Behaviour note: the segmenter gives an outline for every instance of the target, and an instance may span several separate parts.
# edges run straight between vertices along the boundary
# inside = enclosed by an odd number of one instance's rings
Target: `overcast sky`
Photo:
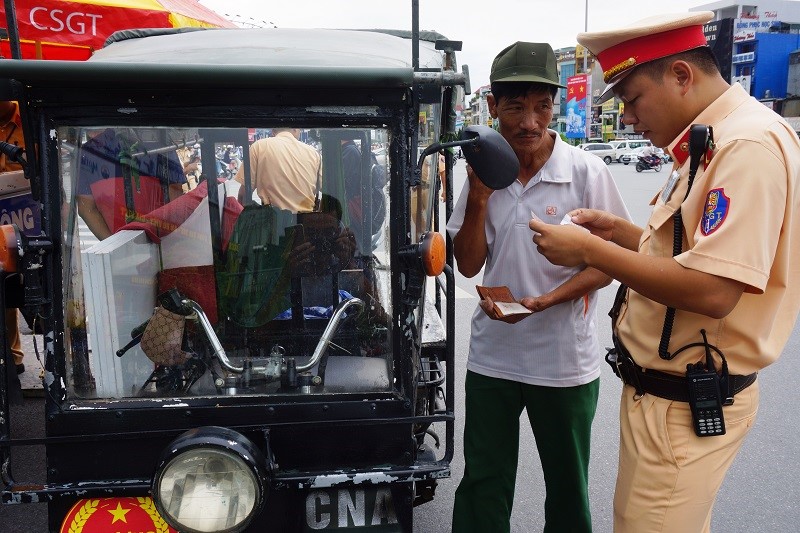
[[[709,3],[695,0],[469,0],[458,2],[446,0],[420,0],[420,30],[437,30],[449,39],[463,42],[462,51],[456,55],[459,66],[468,64],[472,91],[488,83],[489,70],[494,56],[505,47],[517,41],[549,42],[554,49],[576,45],[576,34],[583,31],[586,23],[585,10],[588,1],[588,31],[607,30],[649,16],[667,12],[686,12],[690,8]],[[411,29],[411,0],[200,0],[201,4],[234,21],[251,20],[260,26],[286,28],[374,28]]]

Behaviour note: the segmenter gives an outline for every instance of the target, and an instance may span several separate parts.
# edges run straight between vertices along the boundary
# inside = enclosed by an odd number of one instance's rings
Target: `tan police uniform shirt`
[[[743,282],[748,286],[734,310],[722,320],[677,310],[669,348],[670,354],[690,343],[703,341],[699,330],[705,329],[710,343],[723,350],[732,374],[749,374],[774,362],[780,354],[793,328],[800,304],[800,234],[798,175],[800,168],[800,143],[794,131],[783,119],[747,94],[737,83],[692,121],[712,126],[716,147],[711,160],[705,167],[701,164],[688,197],[682,206],[684,233],[683,252],[675,258],[684,267]],[[663,361],[657,353],[664,321],[665,307],[630,290],[616,327],[618,335],[639,366],[684,375],[687,363],[704,360],[703,347],[690,349],[670,361]],[[687,132],[669,147],[681,175],[671,194],[668,185],[654,198],[654,209],[639,245],[640,252],[656,256],[672,256],[673,229],[672,216],[685,196],[689,169]]]
[[[321,183],[321,157],[314,148],[299,141],[289,131],[281,131],[276,136],[258,140],[250,146],[250,170],[253,188],[264,205],[271,204],[278,208],[296,212],[313,211],[318,181]],[[244,165],[240,165],[234,180],[244,185]]]

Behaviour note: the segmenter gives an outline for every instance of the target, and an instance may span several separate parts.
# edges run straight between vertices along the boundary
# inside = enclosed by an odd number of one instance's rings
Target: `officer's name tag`
[[[665,186],[662,191],[661,195],[661,199],[662,203],[666,204],[674,189],[680,176],[679,172],[677,170],[673,170]]]

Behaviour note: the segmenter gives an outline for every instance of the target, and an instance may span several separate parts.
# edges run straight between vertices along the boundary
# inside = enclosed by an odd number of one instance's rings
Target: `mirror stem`
[[[421,178],[422,168],[425,158],[434,152],[438,152],[443,149],[458,146],[463,146],[477,143],[481,139],[478,137],[474,137],[469,139],[440,143],[433,143],[424,149],[420,156],[414,173],[414,180],[408,185],[413,186],[418,186],[421,182]]]

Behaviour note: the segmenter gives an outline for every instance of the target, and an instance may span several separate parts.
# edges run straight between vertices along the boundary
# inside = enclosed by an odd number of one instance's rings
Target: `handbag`
[[[171,312],[159,305],[144,330],[140,344],[141,348],[147,357],[156,364],[163,366],[176,366],[184,363],[192,356],[192,352],[186,352],[182,348],[186,316]]]

